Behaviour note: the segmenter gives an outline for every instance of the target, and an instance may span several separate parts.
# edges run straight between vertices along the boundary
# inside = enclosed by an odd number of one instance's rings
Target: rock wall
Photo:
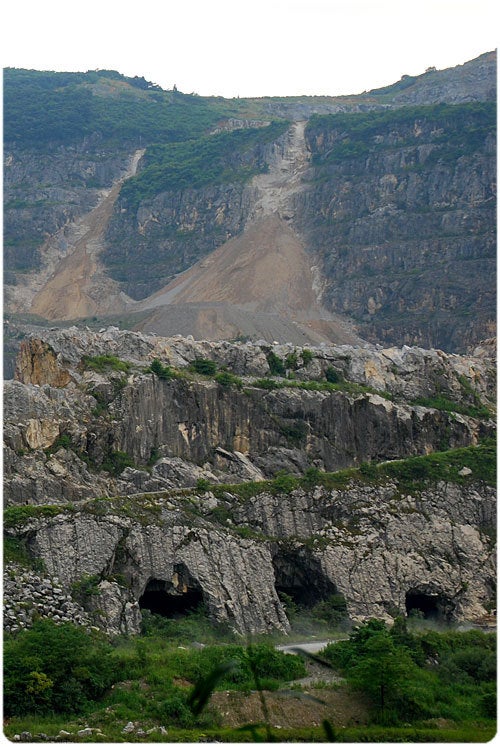
[[[220,500],[210,493],[175,496],[150,495],[113,501],[97,500],[76,508],[64,509],[52,518],[34,517],[6,530],[29,548],[30,555],[43,563],[47,579],[57,577],[62,596],[92,580],[92,591],[80,598],[92,623],[112,633],[138,633],[144,594],[156,594],[165,614],[186,595],[196,592],[213,620],[227,624],[242,633],[258,633],[289,629],[279,590],[317,602],[329,591],[343,594],[351,621],[375,617],[390,618],[407,612],[412,595],[420,595],[440,620],[472,620],[484,614],[493,597],[495,564],[490,534],[495,522],[494,489],[472,476],[465,485],[437,484],[412,493],[392,481],[377,485],[351,485],[339,490],[314,489],[274,495],[264,491],[246,501],[227,491]],[[29,624],[31,609],[48,616],[53,614],[52,606],[36,606],[35,591],[27,593],[22,615],[14,583],[6,583],[7,625],[13,627]],[[65,605],[66,616],[72,614],[69,604]],[[81,617],[80,608],[72,612]]]
[[[357,322],[360,335],[375,342],[430,346],[460,353],[495,333],[495,285],[486,279],[494,276],[496,257],[496,180],[495,111],[491,104],[449,107],[421,107],[363,119],[366,131],[361,138],[358,130],[364,126],[354,117],[340,121],[333,118],[311,121],[306,131],[315,169],[307,195],[299,195],[296,207],[297,225],[319,258],[325,283],[322,302],[334,311],[347,314]],[[464,132],[475,132],[469,139]]]
[[[281,388],[265,389],[258,380],[269,375],[269,345],[196,342],[179,338],[165,339],[112,329],[100,334],[71,329],[50,330],[24,341],[17,365],[18,380],[6,383],[4,397],[4,495],[7,504],[75,501],[103,494],[112,495],[195,485],[200,477],[215,483],[263,479],[283,470],[301,475],[310,467],[332,470],[367,462],[429,453],[437,449],[471,445],[494,431],[493,421],[464,414],[479,403],[494,402],[494,365],[489,358],[448,356],[438,351],[354,348],[350,346],[309,348],[303,364],[304,349],[274,345],[273,354],[284,361],[288,355],[297,361],[294,380],[281,380]],[[206,359],[242,378],[237,387],[189,372],[189,364],[198,358]],[[84,358],[107,355],[129,370],[92,371]],[[155,358],[179,372],[169,381],[146,371]],[[446,396],[452,412],[418,404],[421,397]],[[331,391],[319,389],[327,371],[333,371],[341,383]],[[318,390],[302,388],[309,380]]]
[[[4,260],[4,280],[7,285],[25,282],[24,274],[38,270],[42,263],[43,246],[46,239],[74,221],[95,206],[102,190],[110,187],[126,170],[133,148],[104,147],[97,137],[85,139],[76,147],[46,148],[44,153],[40,149],[18,148],[10,143],[4,153],[4,239],[5,243]],[[58,249],[59,256],[65,256],[64,235],[62,235]]]
[[[18,380],[6,382],[4,398],[6,533],[8,546],[24,557],[24,570],[12,560],[6,567],[6,626],[13,630],[28,625],[36,614],[93,625],[112,633],[138,633],[144,608],[167,613],[201,602],[212,619],[247,634],[290,629],[280,593],[313,604],[336,592],[344,596],[351,621],[407,613],[416,599],[442,620],[473,620],[492,604],[494,492],[478,462],[472,469],[465,464],[452,478],[428,477],[410,483],[372,473],[369,466],[333,484],[291,489],[288,482],[263,482],[283,470],[296,476],[374,461],[378,462],[478,443],[482,437],[494,434],[494,422],[485,415],[494,403],[494,367],[487,344],[472,358],[413,348],[393,349],[322,346],[311,350],[278,345],[214,343],[143,335],[110,328],[100,334],[73,328],[44,330],[24,340],[17,365]],[[192,372],[189,365],[200,358],[241,379],[234,385]],[[288,365],[295,378],[271,377],[270,352]],[[448,395],[449,411],[414,403],[414,398]],[[148,369],[154,359],[175,372],[165,380]],[[339,385],[325,390],[325,373],[333,371]]]

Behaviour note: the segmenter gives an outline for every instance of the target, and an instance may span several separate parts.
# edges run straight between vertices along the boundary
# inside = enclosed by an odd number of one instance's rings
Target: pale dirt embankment
[[[284,145],[276,145],[271,155],[268,172],[255,176],[246,190],[252,205],[244,231],[221,246],[153,295],[137,303],[120,291],[118,284],[105,275],[98,256],[104,247],[104,235],[123,181],[134,174],[143,151],[137,151],[131,161],[129,171],[108,190],[94,209],[64,230],[68,241],[67,251],[62,258],[51,247],[50,238],[44,250],[46,270],[32,284],[34,291],[30,311],[50,320],[70,320],[83,317],[142,312],[136,329],[163,335],[191,334],[198,339],[233,339],[239,336],[300,344],[318,344],[322,342],[362,344],[353,327],[347,319],[329,312],[321,305],[318,272],[300,237],[292,227],[294,195],[304,188],[303,177],[309,167],[309,157],[304,136],[305,122],[296,122],[291,127]],[[57,243],[56,235],[52,240],[54,248]],[[151,312],[144,320],[144,311]]]
[[[49,240],[43,250],[46,257],[46,266],[53,270],[33,298],[30,311],[50,320],[66,320],[98,314],[109,314],[121,312],[126,304],[127,297],[120,291],[117,283],[106,277],[99,263],[99,255],[103,248],[103,238],[123,182],[135,174],[144,150],[138,150],[131,159],[129,169],[110,189],[104,192],[102,198],[94,209],[77,220],[73,226],[63,229],[69,236],[69,244],[65,256],[57,261],[50,261],[51,245]],[[51,241],[56,244],[58,237],[54,236]]]
[[[162,334],[192,334],[196,338],[214,339],[233,338],[239,335],[303,344],[331,341],[348,344],[362,343],[349,321],[326,310],[320,303],[317,272],[302,240],[294,230],[290,222],[293,215],[292,197],[303,187],[302,177],[310,164],[304,136],[305,122],[297,122],[291,127],[286,145],[273,154],[268,172],[254,177],[248,189],[255,201],[245,228],[240,235],[231,239],[153,295],[135,305],[136,310],[154,310],[152,316],[140,326],[142,330]]]

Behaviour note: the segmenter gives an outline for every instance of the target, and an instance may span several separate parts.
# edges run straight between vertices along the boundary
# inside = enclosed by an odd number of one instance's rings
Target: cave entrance
[[[139,608],[148,610],[154,614],[169,618],[179,618],[197,609],[203,602],[203,596],[201,588],[198,582],[192,578],[184,565],[174,567],[174,572],[170,581],[151,577],[139,599]]]
[[[304,547],[296,550],[280,550],[274,555],[273,562],[275,577],[275,587],[278,595],[286,605],[287,598],[292,601],[294,606],[302,610],[310,610],[323,601],[337,594],[337,588],[324,573],[318,560],[312,556]]]
[[[417,589],[406,592],[405,600],[406,616],[437,621],[450,621],[452,617],[453,605],[450,600],[438,594],[425,592]]]

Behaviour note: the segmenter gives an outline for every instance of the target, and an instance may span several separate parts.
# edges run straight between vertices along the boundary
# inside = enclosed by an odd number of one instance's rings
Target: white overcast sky
[[[292,0],[138,0],[132,3],[125,0],[7,0],[0,11],[2,31],[2,66],[43,70],[78,71],[108,68],[129,76],[140,75],[166,89],[176,86],[182,92],[224,96],[335,95],[361,92],[397,81],[403,74],[422,74],[430,65],[441,69],[463,63],[497,47],[500,26],[496,14],[496,0]]]

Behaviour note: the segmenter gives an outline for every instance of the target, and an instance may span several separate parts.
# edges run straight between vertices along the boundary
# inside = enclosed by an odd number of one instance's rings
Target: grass
[[[423,656],[418,669],[424,677],[424,690],[418,695],[419,678],[412,680],[410,692],[425,700],[432,713],[418,719],[407,714],[399,723],[385,725],[374,721],[354,726],[350,721],[349,708],[357,709],[360,697],[346,682],[323,684],[318,698],[329,689],[350,705],[347,711],[336,711],[334,695],[328,724],[314,725],[324,718],[310,705],[303,726],[277,729],[270,715],[271,692],[278,690],[280,708],[293,710],[299,701],[283,697],[291,682],[306,675],[302,658],[275,651],[273,638],[246,645],[229,631],[211,624],[202,608],[182,618],[168,619],[146,614],[143,635],[133,638],[122,636],[109,640],[64,628],[65,636],[59,636],[57,626],[46,622],[43,629],[49,637],[40,636],[41,628],[29,646],[30,633],[6,637],[6,646],[14,648],[7,657],[7,683],[12,694],[12,666],[15,675],[31,677],[30,671],[36,659],[39,671],[59,660],[69,671],[68,662],[78,662],[71,648],[74,639],[81,646],[82,636],[89,635],[89,648],[96,646],[101,655],[97,658],[85,653],[94,678],[99,681],[99,662],[106,662],[106,671],[114,684],[92,700],[84,701],[76,712],[44,713],[42,691],[40,713],[15,714],[9,700],[5,728],[7,739],[28,730],[35,738],[40,732],[55,737],[61,729],[72,733],[68,741],[119,743],[145,741],[136,731],[155,729],[147,737],[148,742],[188,742],[207,741],[234,742],[276,741],[317,742],[333,741],[350,742],[486,742],[495,734],[494,717],[481,714],[481,693],[494,692],[493,671],[474,682],[464,673],[482,665],[482,658],[470,659],[471,647],[492,657],[495,650],[495,637],[476,631],[467,633],[426,631],[413,636],[402,631],[398,644],[406,650],[413,640],[422,641]],[[211,692],[232,691],[237,704],[243,704],[251,692],[260,692],[249,720],[239,727],[225,726],[220,708],[210,704]],[[86,668],[77,666],[68,675],[72,680],[89,677]],[[437,656],[442,674],[427,662],[427,655]],[[346,648],[359,636],[356,630],[338,646]],[[76,738],[76,732],[86,726],[94,730],[90,735]],[[194,636],[207,644],[204,648],[191,646]],[[134,722],[134,732],[124,733],[123,728],[130,721]],[[303,690],[295,683],[293,693],[300,698]],[[46,646],[54,648],[55,660]],[[331,609],[339,609],[337,599]],[[434,691],[439,686],[439,697]]]
[[[93,370],[100,373],[103,373],[111,371],[126,373],[130,370],[131,364],[112,355],[98,355],[96,356],[84,356],[82,359],[82,363],[85,368]]]

